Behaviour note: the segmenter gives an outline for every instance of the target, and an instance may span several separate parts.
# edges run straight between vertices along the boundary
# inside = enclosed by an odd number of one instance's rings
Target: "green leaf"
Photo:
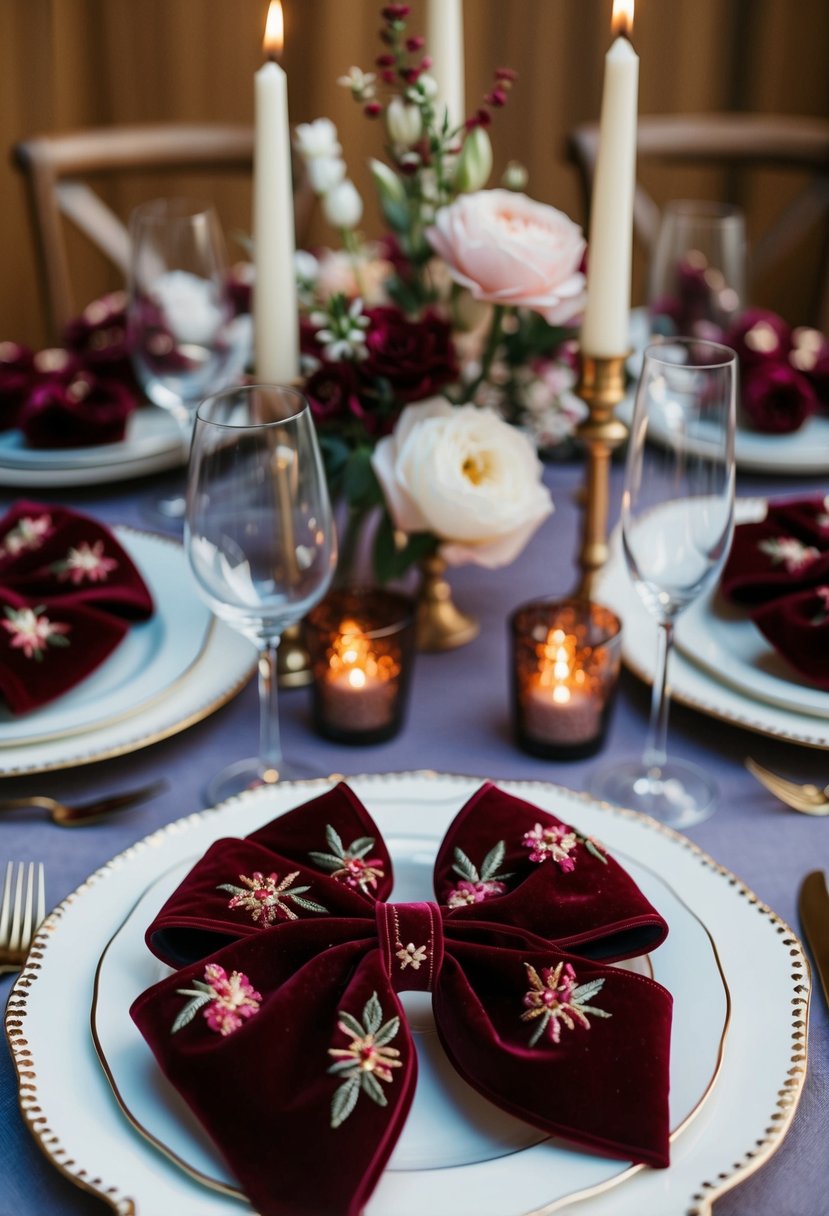
[[[399,1017],[395,1016],[390,1019],[380,1028],[375,1036],[375,1043],[379,1046],[384,1046],[391,1042],[396,1036],[399,1030],[400,1022]]]
[[[361,1075],[361,1080],[362,1088],[371,1099],[378,1105],[382,1107],[387,1106],[387,1099],[382,1087],[372,1073],[364,1071]]]
[[[359,1095],[360,1087],[359,1077],[354,1077],[346,1081],[335,1090],[331,1103],[330,1126],[334,1129],[338,1128],[351,1114],[356,1104]]]
[[[573,991],[571,1000],[576,1003],[593,998],[601,989],[605,982],[604,978],[599,978],[578,986]]]
[[[175,1019],[171,1028],[171,1033],[176,1033],[189,1024],[203,1006],[211,1001],[211,995],[199,993],[184,1006]]]
[[[47,640],[49,645],[59,647],[70,647],[70,640],[63,635],[57,634],[49,636]]]
[[[604,1010],[587,1005],[580,1005],[578,1007],[583,1014],[590,1013],[592,1016],[606,1019],[612,1017],[612,1014]]]
[[[329,910],[324,906],[312,900],[301,897],[292,892],[288,896],[299,907],[312,912],[328,913]],[[309,888],[303,888],[306,890]]]
[[[408,535],[403,546],[398,546],[394,526],[388,515],[384,514],[375,533],[373,552],[373,564],[376,577],[382,583],[401,577],[410,567],[422,558],[433,554],[437,549],[439,541],[432,533],[413,533]]]
[[[384,217],[390,228],[399,233],[404,233],[408,230],[410,223],[409,209],[405,202],[382,195],[379,196],[381,209]]]
[[[529,1046],[535,1046],[542,1036],[547,1026],[551,1015],[545,1012],[538,1020],[536,1028],[531,1036],[529,1040]]]
[[[356,1069],[358,1066],[354,1059],[341,1059],[330,1065],[327,1071],[330,1074],[337,1074]]]
[[[481,866],[480,871],[481,879],[486,880],[493,876],[503,861],[506,852],[505,843],[502,839],[488,852]]]
[[[371,837],[360,837],[353,842],[349,847],[347,855],[350,858],[356,858],[360,859],[370,852],[373,848],[375,843],[375,838]]]
[[[235,895],[243,895],[247,893],[244,888],[230,884],[224,883],[218,885],[216,889],[225,891]]]
[[[331,825],[326,825],[326,841],[332,853],[336,855],[339,860],[345,855],[345,851],[341,837]]]
[[[364,445],[355,449],[350,455],[345,468],[343,485],[346,498],[351,506],[365,508],[380,504],[384,499],[371,462],[372,450]]]
[[[320,867],[327,870],[334,870],[340,868],[342,864],[342,857],[334,856],[335,855],[318,852],[310,852],[308,855],[313,862]]]
[[[383,1017],[382,1009],[376,992],[374,992],[367,1002],[363,1010],[363,1021],[367,1033],[373,1035],[377,1032],[382,1025]]]
[[[593,841],[588,838],[586,838],[584,842],[587,850],[590,854],[600,860],[603,864],[607,864],[607,858],[601,850]]]
[[[366,1032],[363,1026],[353,1015],[346,1011],[338,1011],[338,1020],[355,1034],[358,1038],[363,1038]]]
[[[457,845],[454,850],[454,855],[455,863],[452,867],[453,871],[465,879],[474,882],[480,881],[479,876],[476,868],[466,854]]]

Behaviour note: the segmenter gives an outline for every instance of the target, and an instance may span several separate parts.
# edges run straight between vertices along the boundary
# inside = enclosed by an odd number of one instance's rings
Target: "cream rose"
[[[540,523],[553,511],[552,500],[541,479],[542,467],[529,440],[492,411],[469,405],[454,408],[444,398],[435,398],[404,408],[393,433],[378,442],[371,460],[396,527],[405,532],[433,532],[442,542],[440,553],[451,565],[473,562],[493,569],[514,561]]]
[[[497,304],[527,307],[540,313],[551,326],[569,323],[583,310],[585,299],[585,278],[579,269],[585,246],[582,230],[560,211],[507,189],[494,189],[460,196],[454,203],[437,211],[434,225],[426,232],[433,249],[444,259],[453,278],[477,299]]]

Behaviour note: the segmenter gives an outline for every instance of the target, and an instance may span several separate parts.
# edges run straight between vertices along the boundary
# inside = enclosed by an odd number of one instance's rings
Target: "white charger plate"
[[[166,537],[117,527],[116,534],[146,580],[156,606],[151,620],[133,626],[120,646],[88,678],[55,702],[16,719],[3,710],[0,719],[0,777],[70,767],[132,751],[164,738],[204,718],[229,700],[249,680],[257,662],[253,645],[224,623],[215,620],[198,596],[180,544]]]
[[[727,671],[709,669],[688,658],[687,649],[674,647],[669,659],[668,678],[672,698],[712,716],[762,734],[821,749],[829,749],[829,718],[822,712],[806,709],[801,711],[761,697],[753,688],[737,687]],[[623,621],[622,655],[626,666],[647,684],[653,681],[657,648],[657,624],[642,602],[634,586],[622,552],[621,530],[618,525],[610,538],[610,558],[597,577],[595,598],[613,608]],[[736,517],[739,523],[763,515],[767,503],[762,498],[737,500]]]
[[[0,485],[16,487],[53,487],[90,485],[118,481],[178,467],[186,461],[188,446],[176,421],[168,411],[153,405],[142,405],[133,412],[128,421],[124,441],[84,448],[56,449],[33,449],[25,446],[20,431],[12,430],[0,433]]]
[[[549,784],[505,782],[502,787],[599,836],[613,852],[638,861],[638,877],[663,885],[656,897],[688,911],[676,914],[678,946],[692,920],[707,927],[730,991],[729,1039],[712,1095],[672,1145],[672,1166],[666,1171],[599,1162],[604,1173],[580,1200],[579,1209],[590,1216],[673,1216],[710,1212],[711,1201],[767,1159],[779,1145],[793,1115],[804,1079],[809,977],[800,945],[789,929],[732,876],[683,837],[640,815],[603,805]],[[121,1211],[131,1204],[145,1216],[215,1216],[248,1210],[246,1206],[195,1181],[142,1138],[120,1114],[90,1038],[88,1021],[97,963],[112,935],[158,876],[159,864],[175,867],[198,855],[221,834],[242,835],[327,787],[324,781],[254,791],[211,811],[194,814],[140,841],[100,870],[46,919],[8,1003],[6,1026],[21,1084],[21,1110],[46,1154],[67,1175]],[[423,1211],[468,1216],[522,1216],[529,1211],[553,1212],[571,1203],[573,1194],[556,1197],[557,1171],[570,1155],[595,1166],[597,1158],[547,1142],[474,1164],[436,1169],[387,1170],[367,1208],[367,1216],[422,1216]],[[405,833],[407,865],[423,874],[434,858],[434,843],[481,780],[421,773],[355,778],[349,781],[389,840]],[[669,940],[653,957],[656,978],[669,980],[682,998],[678,1027],[713,1008],[715,986],[701,982],[699,1000],[681,977],[686,961]],[[673,1061],[673,1070],[694,1068],[694,1050]],[[710,1035],[702,1034],[706,1064],[710,1071]],[[758,1000],[757,973],[763,974],[763,998]],[[442,1126],[442,1135],[453,1137],[453,1126]]]

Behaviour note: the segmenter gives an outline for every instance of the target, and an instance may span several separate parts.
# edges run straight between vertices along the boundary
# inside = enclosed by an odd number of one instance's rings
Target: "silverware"
[[[167,781],[161,780],[133,790],[92,800],[88,802],[74,805],[69,805],[47,796],[30,796],[0,799],[0,813],[17,809],[42,808],[49,812],[53,821],[63,827],[72,827],[81,826],[95,822],[106,817],[114,812],[139,803],[155,796],[167,787]]]
[[[829,1006],[829,893],[824,872],[819,870],[808,874],[801,884],[798,901],[798,907],[801,924],[813,957],[823,989],[825,999]]]
[[[18,863],[15,877],[15,863],[8,861],[0,901],[0,973],[20,970],[24,963],[36,931],[45,916],[45,885],[43,863]]]
[[[798,783],[784,778],[766,769],[751,758],[746,758],[745,766],[761,784],[792,809],[805,814],[820,816],[829,815],[829,785],[822,789],[810,783]]]

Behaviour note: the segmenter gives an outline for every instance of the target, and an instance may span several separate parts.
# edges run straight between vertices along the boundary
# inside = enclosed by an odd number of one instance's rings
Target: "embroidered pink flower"
[[[70,644],[65,636],[69,632],[71,627],[65,623],[51,621],[45,614],[43,605],[33,609],[28,607],[16,609],[7,606],[5,609],[6,619],[0,623],[11,636],[11,649],[22,649],[25,658],[41,661],[45,650],[50,646],[66,647]]]
[[[74,585],[80,585],[86,578],[90,583],[105,582],[111,572],[118,568],[118,560],[103,555],[104,541],[100,538],[91,545],[84,541],[70,548],[65,559],[54,563],[51,568],[58,576],[60,582],[68,580]]]
[[[235,970],[228,976],[224,968],[214,963],[205,965],[204,980],[194,980],[192,988],[176,990],[178,993],[192,998],[177,1016],[170,1031],[175,1034],[192,1021],[198,1011],[202,1009],[209,1028],[225,1037],[241,1028],[245,1020],[258,1013],[261,1005],[262,995],[253,988],[247,976]]]
[[[330,1126],[336,1129],[347,1119],[356,1105],[360,1092],[365,1092],[378,1106],[387,1106],[387,1099],[380,1082],[391,1083],[393,1079],[393,1069],[401,1067],[400,1051],[389,1045],[399,1032],[400,1018],[395,1016],[383,1023],[383,1012],[375,991],[365,1004],[362,1015],[362,1022],[346,1011],[339,1011],[337,1028],[352,1041],[344,1048],[329,1048],[328,1053],[334,1060],[327,1072],[344,1078],[332,1096]]]
[[[538,822],[532,830],[523,835],[522,844],[530,850],[530,860],[536,863],[542,863],[548,859],[558,864],[563,872],[572,872],[575,868],[575,861],[570,855],[580,842],[574,830],[563,825],[545,828]]]
[[[326,826],[326,839],[330,852],[312,852],[308,855],[315,864],[330,874],[332,878],[366,894],[378,885],[378,881],[384,877],[381,858],[367,858],[366,856],[375,845],[374,838],[366,837],[358,838],[346,849],[337,831],[330,825]]]
[[[15,556],[26,550],[35,550],[41,547],[45,538],[52,529],[52,518],[47,514],[35,517],[22,516],[7,534],[0,545],[0,556],[5,555]]]
[[[528,1044],[533,1047],[546,1031],[549,1040],[556,1045],[560,1040],[562,1023],[568,1030],[574,1030],[577,1023],[585,1029],[591,1029],[587,1013],[600,1018],[610,1018],[611,1014],[586,1003],[602,989],[605,981],[603,977],[578,986],[576,973],[571,964],[561,961],[555,967],[543,968],[540,976],[532,965],[524,963],[530,988],[523,997],[525,1012],[521,1014],[521,1021],[538,1021]]]
[[[819,550],[812,546],[805,545],[795,537],[784,537],[768,538],[758,542],[758,549],[770,558],[773,565],[783,565],[788,573],[799,574],[820,556]]]
[[[451,909],[482,902],[488,898],[505,894],[508,889],[504,880],[512,877],[511,873],[498,873],[506,852],[505,841],[499,841],[486,855],[479,870],[459,847],[454,848],[454,861],[452,869],[461,879],[449,892],[446,902]]]
[[[318,903],[303,896],[310,889],[310,885],[292,886],[293,882],[299,875],[299,871],[291,872],[280,883],[278,874],[274,872],[266,876],[257,871],[251,877],[239,875],[240,886],[229,884],[220,884],[217,889],[229,892],[232,896],[227,908],[234,909],[240,907],[246,909],[255,923],[263,927],[272,924],[277,920],[297,920],[297,915],[285,901],[290,901],[297,906],[308,911],[327,913],[329,909]]]

